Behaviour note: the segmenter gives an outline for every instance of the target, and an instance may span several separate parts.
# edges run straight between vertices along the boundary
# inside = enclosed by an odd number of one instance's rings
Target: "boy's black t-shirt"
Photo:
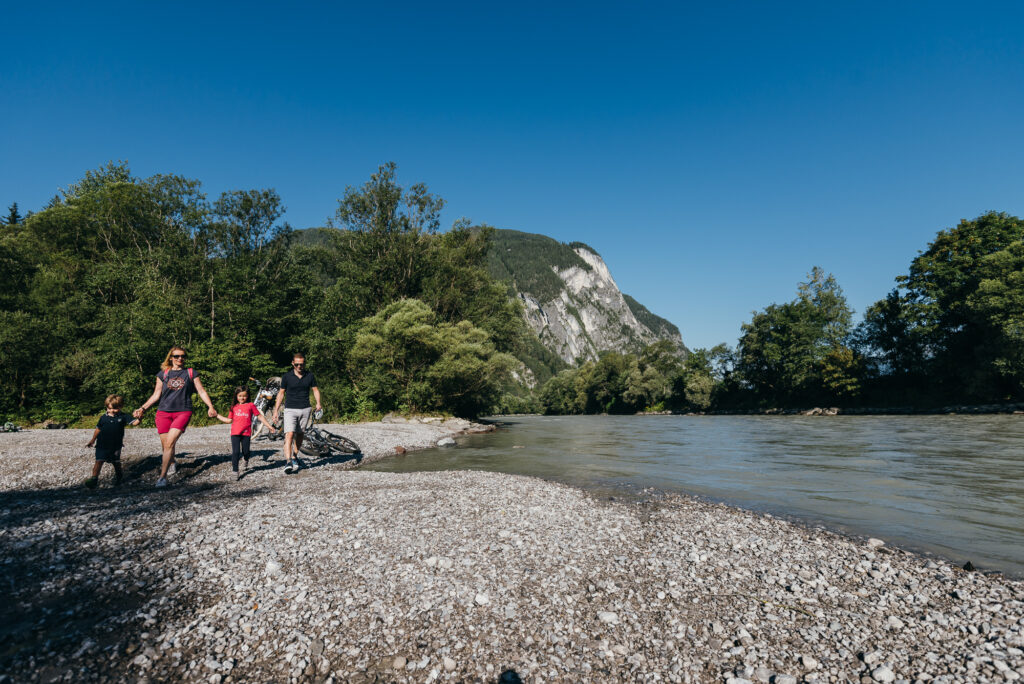
[[[124,413],[118,412],[112,416],[108,414],[101,416],[98,422],[97,427],[100,431],[95,444],[97,449],[108,451],[115,451],[122,448],[125,428],[133,419]]]
[[[289,371],[282,378],[281,388],[285,391],[284,408],[289,409],[304,409],[310,407],[309,396],[311,389],[317,386],[314,374],[310,371],[306,371],[301,378],[297,377],[293,371]]]

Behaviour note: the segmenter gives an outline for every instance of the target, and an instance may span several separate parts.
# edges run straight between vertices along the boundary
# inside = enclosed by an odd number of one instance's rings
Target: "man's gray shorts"
[[[283,433],[293,432],[302,433],[309,422],[312,410],[311,406],[303,409],[293,409],[285,408],[283,416]]]

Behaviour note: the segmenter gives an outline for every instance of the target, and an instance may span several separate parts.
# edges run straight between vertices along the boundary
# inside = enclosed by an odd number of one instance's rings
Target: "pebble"
[[[871,671],[871,676],[875,681],[887,683],[892,682],[896,679],[894,672],[887,666],[883,665]]]
[[[278,444],[254,443],[256,466],[237,483],[230,473],[228,427],[190,429],[182,438],[179,471],[172,487],[156,495],[152,487],[158,444],[151,430],[128,430],[123,456],[130,478],[119,488],[80,493],[81,463],[91,429],[0,434],[0,575],[12,581],[0,611],[3,624],[32,624],[30,649],[10,637],[1,681],[304,681],[515,681],[505,669],[525,681],[733,681],[784,684],[846,681],[897,682],[894,664],[923,684],[1010,680],[1024,670],[1024,582],[995,575],[967,574],[948,561],[895,552],[835,533],[684,496],[639,493],[614,501],[541,479],[482,472],[379,473],[309,458],[307,476],[283,477]],[[365,461],[393,456],[395,446],[426,448],[467,427],[443,421],[329,426],[362,445]],[[799,676],[773,672],[798,668]]]

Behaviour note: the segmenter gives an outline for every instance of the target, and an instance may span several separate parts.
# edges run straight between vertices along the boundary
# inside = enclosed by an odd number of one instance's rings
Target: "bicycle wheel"
[[[325,442],[333,449],[348,454],[353,454],[360,453],[360,447],[353,441],[347,438],[325,430],[321,431]]]
[[[329,452],[322,450],[310,442],[304,440],[303,444],[299,449],[300,452],[309,456],[322,457],[328,454]]]

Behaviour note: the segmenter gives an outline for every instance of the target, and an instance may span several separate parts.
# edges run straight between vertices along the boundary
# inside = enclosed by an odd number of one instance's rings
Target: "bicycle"
[[[275,399],[280,388],[281,380],[280,376],[271,376],[265,386],[257,379],[250,377],[250,381],[256,384],[257,390],[253,403],[266,417],[271,415]],[[257,416],[252,418],[251,434],[253,440],[259,439],[263,440],[284,439],[281,433],[270,433]]]
[[[308,425],[303,431],[303,442],[299,450],[304,454],[321,458],[340,455],[357,455],[361,453],[360,447],[353,441],[340,435],[316,427],[313,421],[321,419],[323,410],[314,412]]]

